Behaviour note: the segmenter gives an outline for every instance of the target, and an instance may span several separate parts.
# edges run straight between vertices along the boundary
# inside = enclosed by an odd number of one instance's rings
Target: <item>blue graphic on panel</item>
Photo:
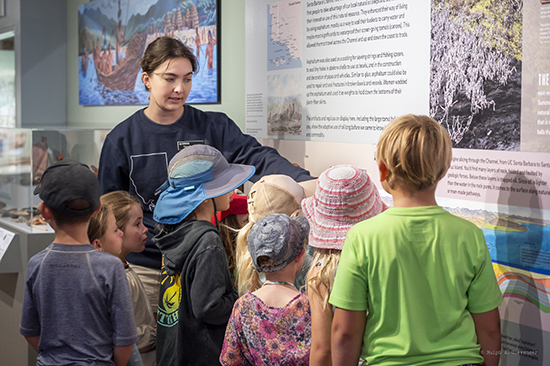
[[[515,267],[521,269],[543,274],[550,275],[550,243],[548,239],[550,236],[550,227],[546,222],[534,223],[521,222],[517,224],[519,229],[518,231],[506,231],[486,229],[481,229],[484,233],[488,248],[493,262]]]

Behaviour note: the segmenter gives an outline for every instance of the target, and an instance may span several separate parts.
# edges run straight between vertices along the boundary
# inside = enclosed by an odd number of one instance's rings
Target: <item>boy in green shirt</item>
[[[347,234],[329,303],[336,307],[332,329],[332,353],[333,365],[357,365],[360,356],[370,365],[477,365],[498,366],[501,342],[499,307],[502,298],[482,231],[473,224],[449,213],[437,205],[435,195],[437,184],[446,173],[451,163],[452,145],[447,131],[434,120],[426,116],[406,115],[391,122],[382,132],[377,148],[377,159],[382,187],[393,196],[394,207],[370,219],[355,225]]]

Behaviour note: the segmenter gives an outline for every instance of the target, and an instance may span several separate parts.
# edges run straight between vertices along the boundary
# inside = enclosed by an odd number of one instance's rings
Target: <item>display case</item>
[[[66,129],[58,130],[36,129],[17,129],[5,128],[0,130],[0,222],[5,227],[13,227],[28,233],[46,232],[51,231],[51,228],[38,220],[39,213],[37,206],[40,201],[39,197],[34,195],[35,186],[40,182],[41,175],[48,166],[63,159],[73,159],[89,165],[93,169],[97,169],[101,148],[108,130],[98,130]]]
[[[0,364],[21,365],[36,365],[36,353],[19,333],[19,326],[23,300],[25,274],[28,261],[31,257],[45,248],[54,240],[55,234],[49,225],[32,224],[39,214],[37,207],[41,199],[34,195],[34,189],[38,185],[43,172],[50,165],[60,160],[71,159],[82,162],[93,168],[98,166],[100,152],[108,130],[56,129],[24,129],[0,128],[0,308],[2,333],[0,331],[0,354],[3,358]]]
[[[42,220],[38,208],[41,199],[34,194],[34,189],[39,183],[44,170],[51,164],[64,159],[72,159],[87,164],[97,172],[99,157],[102,145],[108,130],[57,129],[58,130],[0,128],[0,228],[3,236],[14,234],[12,242],[2,241],[0,236],[0,273],[15,273],[23,270],[28,259],[50,243],[54,235],[52,228]]]

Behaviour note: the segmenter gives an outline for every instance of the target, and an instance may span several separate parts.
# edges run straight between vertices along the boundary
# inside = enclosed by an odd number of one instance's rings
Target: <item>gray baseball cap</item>
[[[285,214],[270,214],[258,220],[251,229],[248,238],[248,248],[251,255],[254,268],[259,272],[274,272],[282,269],[286,267],[299,256],[305,246],[305,241],[308,237],[309,231],[309,224],[306,218],[301,216],[292,218]],[[258,258],[264,256],[270,259],[266,262],[258,263]]]

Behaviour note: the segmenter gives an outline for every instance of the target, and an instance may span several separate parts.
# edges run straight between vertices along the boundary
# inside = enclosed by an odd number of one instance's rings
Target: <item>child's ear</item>
[[[380,181],[383,182],[387,180],[389,174],[386,166],[382,161],[379,161],[378,163],[378,167],[379,171]]]
[[[91,244],[97,249],[101,251],[104,251],[102,244],[101,244],[99,239],[94,239]]]
[[[100,200],[99,205],[96,211],[94,213],[93,212],[91,216],[93,216],[97,214],[100,210],[102,206],[102,202]]]
[[[305,248],[306,247],[304,247],[298,256],[295,260],[296,262],[300,260],[302,256],[304,256],[306,251]]]
[[[50,210],[44,203],[45,202],[40,202],[38,206],[38,208],[45,221],[52,219],[52,214]]]

